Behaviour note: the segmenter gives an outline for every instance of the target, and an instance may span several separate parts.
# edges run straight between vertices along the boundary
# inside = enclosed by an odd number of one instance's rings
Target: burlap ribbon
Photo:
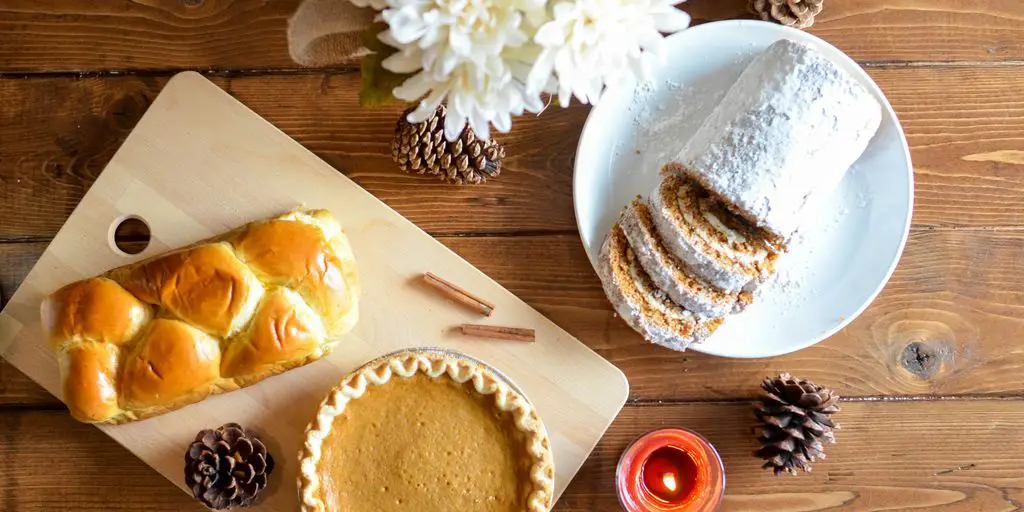
[[[373,9],[356,7],[348,0],[304,0],[289,21],[287,34],[290,55],[295,62],[307,66],[326,66],[340,63],[360,54],[362,47],[362,39],[365,29],[371,24],[376,13]]]

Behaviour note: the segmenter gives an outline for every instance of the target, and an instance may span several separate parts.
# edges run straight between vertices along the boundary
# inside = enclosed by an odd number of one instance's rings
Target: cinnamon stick
[[[525,342],[534,342],[536,338],[535,331],[531,329],[508,327],[470,324],[464,324],[460,326],[462,334],[470,336]]]
[[[490,316],[495,308],[493,304],[472,294],[464,289],[445,280],[427,271],[423,276],[423,281],[427,284],[439,291],[448,298],[456,302],[464,305],[480,313],[485,316]]]

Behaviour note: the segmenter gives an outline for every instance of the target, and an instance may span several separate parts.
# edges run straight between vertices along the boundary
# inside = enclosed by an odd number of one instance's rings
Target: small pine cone
[[[775,21],[784,25],[804,29],[812,26],[816,16],[822,12],[824,0],[750,0],[749,7],[750,11],[766,21]]]
[[[788,373],[783,373],[776,378],[766,378],[761,385],[765,393],[755,405],[755,415],[760,423],[754,429],[761,446],[754,454],[768,461],[761,467],[765,469],[772,468],[776,476],[784,471],[796,476],[798,469],[807,472],[811,471],[810,463],[825,458],[824,443],[835,443],[834,430],[839,429],[839,425],[833,422],[829,415],[840,411],[839,396],[830,389],[818,386],[809,381],[796,379]]]
[[[501,161],[505,156],[504,148],[494,140],[485,141],[478,138],[470,127],[466,126],[461,134],[455,141],[449,142],[444,135],[444,121],[446,110],[445,105],[440,105],[435,113],[428,119],[420,123],[410,123],[406,118],[413,109],[406,110],[398,121],[392,143],[392,158],[405,173],[435,175],[446,182],[460,185],[481,183],[500,174]]]
[[[228,423],[214,430],[204,430],[199,432],[185,454],[185,482],[192,490],[194,497],[212,510],[224,510],[250,506],[267,484],[267,478],[273,469],[274,463],[264,444],[251,432],[234,423]]]

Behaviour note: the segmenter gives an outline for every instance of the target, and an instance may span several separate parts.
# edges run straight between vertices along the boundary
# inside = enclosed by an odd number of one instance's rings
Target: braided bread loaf
[[[41,305],[42,322],[60,365],[64,399],[74,417],[82,422],[118,424],[157,415],[203,400],[210,395],[234,390],[325,356],[358,319],[359,282],[354,256],[337,220],[326,210],[294,211],[273,219],[254,222],[208,241],[110,271],[103,275],[69,284],[47,297]]]

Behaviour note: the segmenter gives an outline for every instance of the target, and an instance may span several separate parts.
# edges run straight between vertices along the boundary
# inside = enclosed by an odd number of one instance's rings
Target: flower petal
[[[398,52],[384,59],[381,63],[382,67],[390,71],[397,73],[411,73],[421,69],[422,61],[421,55],[417,52],[411,55],[404,52]]]
[[[664,11],[653,17],[655,24],[655,29],[664,33],[674,33],[686,29],[692,21],[689,14],[673,7]]]
[[[511,116],[507,113],[500,113],[494,118],[493,122],[495,129],[502,133],[508,133],[511,128]]]
[[[560,46],[566,43],[567,33],[565,27],[561,24],[555,21],[551,21],[542,25],[534,36],[533,40],[538,44],[545,47],[556,46]]]
[[[412,123],[419,123],[428,119],[437,109],[437,108],[447,95],[448,89],[439,87],[433,90],[427,97],[422,100],[416,109],[407,116],[407,120]]]
[[[448,43],[454,52],[459,55],[467,56],[473,54],[473,44],[468,33],[461,28],[454,28],[449,31]]]
[[[541,91],[551,78],[555,63],[555,54],[549,50],[544,50],[535,62],[528,75],[526,84],[528,92],[537,92]]]
[[[572,96],[571,91],[567,86],[560,85],[558,92],[558,98],[559,104],[564,108],[568,107]]]
[[[489,129],[489,122],[486,116],[477,109],[476,108],[470,117],[469,115],[469,124],[477,138],[484,140],[489,140],[490,136]]]
[[[383,18],[388,24],[392,35],[399,43],[406,44],[410,43],[418,39],[428,30],[414,7],[406,7],[398,10],[385,10],[382,14]]]
[[[450,142],[456,140],[461,134],[466,124],[466,116],[462,113],[450,108],[446,112],[444,127],[445,138]],[[451,106],[451,102],[449,102],[449,107]]]
[[[378,40],[387,45],[396,48],[402,48],[404,45],[396,40],[392,34],[390,30],[385,30],[377,35]]]
[[[398,99],[409,101],[413,101],[423,96],[433,87],[433,83],[425,73],[421,72],[406,80],[392,91],[393,95]]]

